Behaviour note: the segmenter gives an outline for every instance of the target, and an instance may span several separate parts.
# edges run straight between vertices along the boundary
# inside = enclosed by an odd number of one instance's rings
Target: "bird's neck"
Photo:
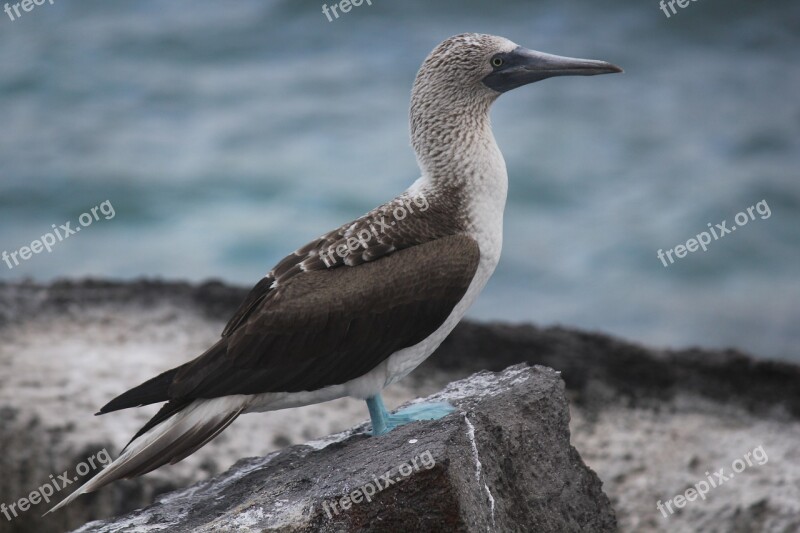
[[[507,190],[507,176],[505,162],[493,136],[489,115],[490,102],[461,102],[457,105],[445,105],[435,108],[429,102],[424,104],[415,98],[412,102],[410,117],[411,139],[424,179],[434,189],[456,191],[468,205],[479,203],[502,216]]]

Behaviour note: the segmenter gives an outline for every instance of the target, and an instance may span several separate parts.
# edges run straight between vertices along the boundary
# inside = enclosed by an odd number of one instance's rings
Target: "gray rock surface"
[[[617,530],[614,513],[597,477],[584,463],[570,443],[569,412],[560,376],[550,368],[519,365],[497,374],[483,372],[453,384],[426,401],[448,401],[458,409],[441,420],[411,423],[378,438],[366,435],[362,426],[321,443],[293,446],[265,457],[242,460],[223,475],[162,497],[154,505],[110,521],[90,523],[77,531],[82,533],[143,532],[161,528],[174,532],[259,531],[305,532],[350,531],[394,532],[403,531],[449,532],[518,531],[557,532],[584,531],[601,532]]]

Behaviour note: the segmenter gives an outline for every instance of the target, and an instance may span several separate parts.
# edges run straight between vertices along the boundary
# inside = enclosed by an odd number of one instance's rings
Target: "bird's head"
[[[484,149],[491,146],[484,141],[491,138],[488,109],[500,94],[515,88],[551,77],[573,75],[592,75],[621,72],[620,68],[607,62],[564,57],[528,50],[505,38],[490,35],[470,33],[457,35],[444,41],[434,49],[424,61],[417,75],[412,92],[410,115],[411,140],[421,167],[429,175],[450,175],[454,173],[454,165],[472,165],[473,159],[502,158],[501,154],[477,154],[475,142]]]
[[[430,99],[434,95],[439,96],[438,101],[442,102],[447,100],[458,105],[464,104],[464,98],[475,103],[482,101],[490,103],[501,94],[515,88],[548,78],[558,76],[581,75],[586,76],[622,72],[621,68],[607,62],[558,56],[526,49],[505,38],[492,35],[469,33],[450,37],[437,46],[427,57],[419,71],[414,86],[414,95],[419,99]],[[449,94],[449,98],[440,98]]]

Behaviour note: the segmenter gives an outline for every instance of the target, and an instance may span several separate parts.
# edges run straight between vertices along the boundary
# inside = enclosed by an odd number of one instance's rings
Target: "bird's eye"
[[[503,59],[499,57],[496,57],[491,60],[491,62],[492,66],[497,67],[499,67],[503,65]]]

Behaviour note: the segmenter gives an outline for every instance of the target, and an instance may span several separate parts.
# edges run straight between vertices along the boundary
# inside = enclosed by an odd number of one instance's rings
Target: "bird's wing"
[[[439,328],[465,294],[475,274],[480,256],[478,245],[471,237],[462,234],[448,236],[403,249],[358,266],[307,271],[278,284],[251,306],[232,332],[221,340],[222,345],[181,368],[175,375],[169,388],[170,399],[211,398],[235,394],[255,394],[267,392],[293,392],[319,389],[326,386],[345,383],[368,372],[396,351],[419,343]]]
[[[454,218],[450,212],[441,209],[443,202],[435,202],[422,195],[412,196],[407,193],[375,209],[355,220],[319,237],[281,260],[266,276],[256,284],[224,328],[222,337],[230,336],[243,323],[274,289],[292,278],[305,272],[334,269],[345,266],[352,267],[384,257],[396,251],[421,244],[463,231],[463,221]],[[456,198],[448,198],[449,203],[458,203]]]

